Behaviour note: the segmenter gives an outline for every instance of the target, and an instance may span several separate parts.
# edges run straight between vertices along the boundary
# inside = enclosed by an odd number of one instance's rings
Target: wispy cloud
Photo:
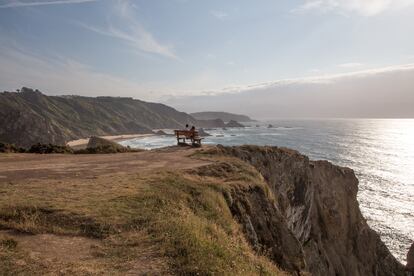
[[[281,87],[289,85],[302,84],[329,84],[337,82],[346,79],[356,79],[385,74],[392,73],[396,73],[410,71],[414,71],[414,63],[408,63],[410,64],[397,65],[364,70],[355,71],[346,73],[332,74],[320,74],[315,76],[307,77],[284,79],[244,85],[237,85],[229,86],[219,90],[200,91],[198,94],[205,95],[218,95],[228,93],[232,94],[246,91],[266,89],[274,87]],[[316,71],[313,73],[320,72],[315,70]]]
[[[180,60],[178,56],[175,53],[172,46],[163,44],[156,39],[153,34],[144,28],[142,24],[138,21],[133,13],[135,6],[128,1],[115,1],[114,13],[118,20],[122,22],[122,25],[113,23],[110,20],[105,27],[98,27],[78,22],[77,24],[82,27],[93,32],[118,39],[126,42],[140,52],[142,52],[160,55],[171,59]]]
[[[316,11],[325,12],[336,11],[350,13],[348,12],[355,13],[365,16],[373,16],[379,14],[388,10],[397,9],[403,8],[414,4],[414,0],[308,0],[300,6],[292,11],[294,13],[305,13],[311,11]]]
[[[211,13],[210,14],[215,17],[221,20],[222,20],[228,17],[229,16],[228,13],[225,12],[220,10],[213,10],[209,12]]]
[[[230,112],[239,113],[248,112],[252,117],[265,119],[294,117],[299,118],[320,117],[337,118],[345,118],[349,117],[356,118],[412,118],[414,114],[413,106],[414,102],[414,96],[412,90],[414,83],[414,64],[406,64],[336,75],[323,75],[305,78],[289,79],[229,88],[221,91],[210,91],[200,95],[192,94],[167,98],[164,102],[184,111],[193,112],[199,110],[224,109]]]
[[[15,8],[22,7],[39,6],[50,5],[69,4],[76,4],[80,3],[95,2],[99,0],[59,0],[31,1],[11,0],[7,1],[7,0],[5,2],[0,4],[0,8]]]
[[[343,63],[338,65],[338,67],[347,68],[353,68],[363,66],[364,64],[356,62],[350,62],[348,63]]]

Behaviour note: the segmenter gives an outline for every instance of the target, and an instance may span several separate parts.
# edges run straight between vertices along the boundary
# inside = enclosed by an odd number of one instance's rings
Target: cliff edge
[[[271,211],[279,214],[270,216],[261,222],[259,218],[269,214],[269,208],[256,212],[265,206],[263,202],[247,199],[246,206],[251,205],[247,212],[236,205],[233,209],[236,216],[254,218],[244,227],[253,245],[274,248],[283,248],[290,238],[286,239],[276,234],[274,239],[263,238],[263,234],[268,235],[263,229],[271,223],[273,218],[280,217],[280,222],[284,219],[288,228],[297,240],[298,245],[290,245],[291,251],[284,251],[284,259],[299,259],[298,246],[303,255],[303,264],[299,261],[289,262],[278,257],[274,258],[281,266],[290,270],[295,267],[297,272],[302,269],[316,275],[404,275],[404,267],[395,259],[381,240],[378,234],[368,226],[360,211],[357,199],[358,181],[352,169],[335,166],[326,161],[310,161],[309,158],[292,150],[273,147],[244,146],[238,147],[226,147],[218,146],[216,152],[222,154],[236,157],[250,164],[260,172],[275,197],[275,207]],[[284,227],[279,224],[272,224],[272,230],[286,231]]]
[[[150,151],[112,154],[67,155],[0,154],[0,228],[0,275],[24,274],[31,275],[64,273],[74,275],[267,275],[304,275],[360,276],[405,275],[404,268],[391,254],[375,232],[369,228],[359,209],[357,200],[358,182],[351,169],[335,166],[325,161],[312,161],[295,151],[281,148],[251,146],[231,147],[215,146],[200,149],[173,147]]]

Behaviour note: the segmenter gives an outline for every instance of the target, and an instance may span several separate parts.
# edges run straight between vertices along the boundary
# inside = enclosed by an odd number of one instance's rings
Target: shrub
[[[17,147],[13,144],[4,143],[0,142],[0,152],[3,153],[21,153],[25,152],[25,149]]]
[[[44,144],[38,143],[36,144],[31,146],[29,150],[27,151],[30,153],[49,154],[52,153],[73,153],[73,151],[70,147],[66,146],[55,145],[48,143],[50,144]]]

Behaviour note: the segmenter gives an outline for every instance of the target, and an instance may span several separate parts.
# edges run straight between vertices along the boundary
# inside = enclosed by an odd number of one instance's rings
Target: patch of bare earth
[[[0,239],[14,239],[17,243],[17,248],[27,252],[30,258],[34,260],[43,260],[49,262],[69,263],[76,262],[93,258],[92,252],[92,248],[98,245],[100,241],[87,238],[74,236],[62,236],[51,234],[43,234],[31,235],[19,233],[11,231],[0,231]]]
[[[20,233],[14,231],[2,230],[0,233],[0,241],[8,241],[12,240],[16,242],[16,247],[12,250],[22,252],[27,257],[23,259],[17,259],[14,265],[23,267],[32,262],[40,264],[46,274],[70,274],[74,273],[87,274],[118,274],[98,259],[104,250],[106,241],[76,236],[66,236],[51,234],[40,234],[32,235]],[[166,261],[159,254],[157,248],[149,243],[145,234],[139,233],[139,235],[134,235],[136,253],[133,258],[124,264],[128,269],[119,274],[128,275],[169,275],[169,269]],[[0,267],[0,274],[3,275],[1,269]]]

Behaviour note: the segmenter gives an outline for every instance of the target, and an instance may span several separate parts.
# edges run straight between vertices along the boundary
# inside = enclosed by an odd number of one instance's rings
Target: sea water
[[[240,145],[244,144],[281,146],[295,149],[315,160],[328,160],[337,165],[349,167],[354,170],[360,182],[359,186],[358,199],[363,214],[370,226],[380,234],[381,238],[397,259],[404,263],[409,247],[414,240],[414,119],[346,119],[342,120],[273,120],[265,122],[246,122],[247,128],[211,129],[206,131],[212,135],[203,140],[204,144]],[[122,144],[137,148],[152,149],[176,144],[176,137],[164,136],[155,136],[139,139],[135,139],[122,142]]]

